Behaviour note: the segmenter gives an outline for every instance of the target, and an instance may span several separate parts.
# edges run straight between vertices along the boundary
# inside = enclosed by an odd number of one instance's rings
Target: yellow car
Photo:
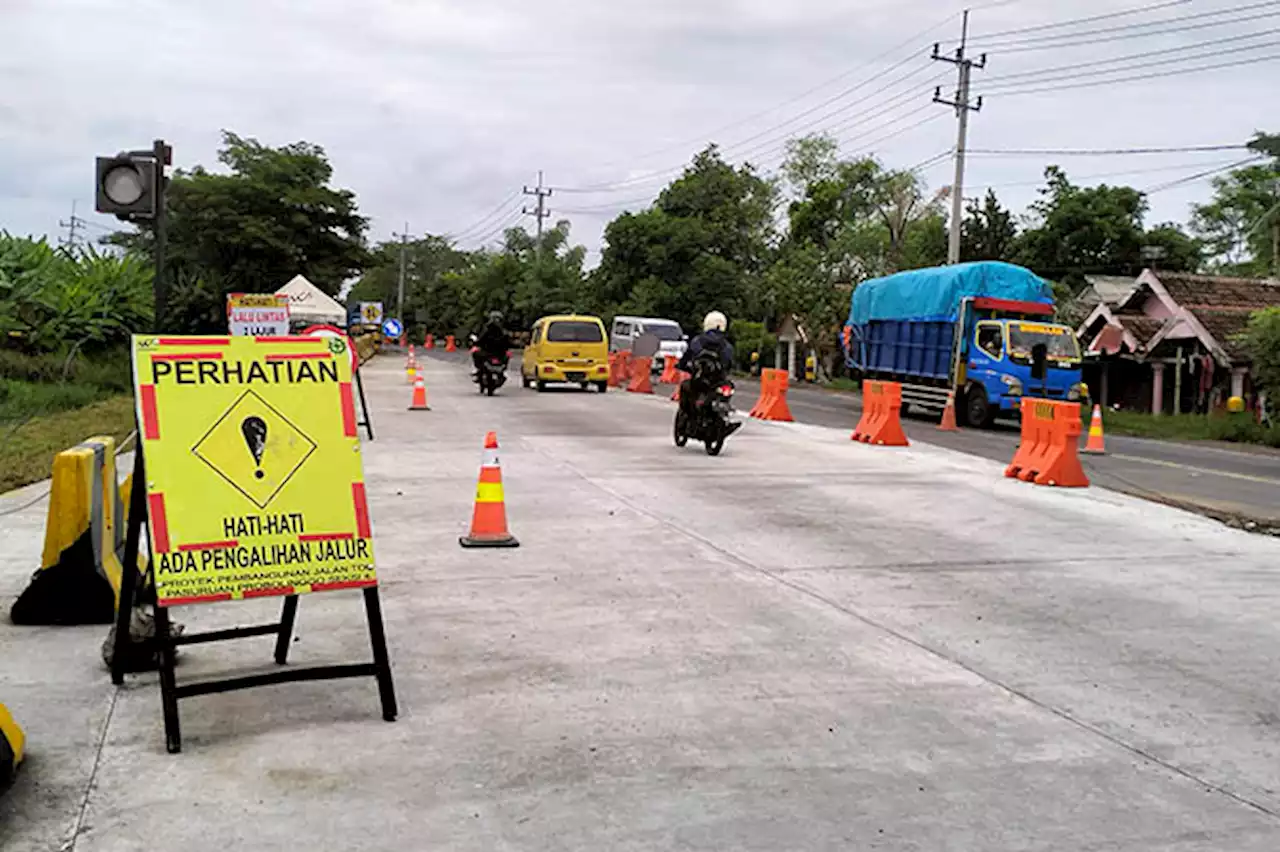
[[[584,390],[594,383],[600,393],[607,392],[609,374],[607,341],[603,322],[595,316],[569,315],[556,315],[541,318],[533,325],[529,343],[524,351],[521,369],[523,387],[535,385],[540,392],[550,383],[579,383]]]

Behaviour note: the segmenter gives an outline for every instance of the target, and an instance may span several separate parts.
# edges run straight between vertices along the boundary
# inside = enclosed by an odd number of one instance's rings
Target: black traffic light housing
[[[163,202],[165,177],[163,168],[171,163],[171,148],[158,140],[153,150],[122,152],[116,155],[96,158],[95,207],[96,212],[112,214],[125,221],[151,220],[156,218],[159,206]]]

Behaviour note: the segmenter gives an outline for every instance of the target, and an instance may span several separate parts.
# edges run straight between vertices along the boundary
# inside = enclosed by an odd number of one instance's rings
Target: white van
[[[627,316],[619,316],[614,319],[610,336],[610,351],[633,351],[634,341],[643,334],[651,334],[658,338],[659,349],[653,360],[653,371],[657,372],[663,369],[665,355],[673,355],[678,358],[683,356],[687,348],[687,339],[678,323],[667,319]]]

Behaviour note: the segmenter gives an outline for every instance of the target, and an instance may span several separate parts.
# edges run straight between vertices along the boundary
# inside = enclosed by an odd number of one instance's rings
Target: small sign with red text
[[[274,294],[255,294],[233,293],[228,295],[228,316],[230,333],[235,336],[271,337],[289,335],[289,304],[287,296]]]

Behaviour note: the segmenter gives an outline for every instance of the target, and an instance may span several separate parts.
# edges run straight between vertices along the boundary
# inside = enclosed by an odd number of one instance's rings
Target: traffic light
[[[155,218],[157,203],[157,185],[161,166],[148,152],[147,156],[125,154],[96,158],[95,211],[112,214],[123,220]]]

